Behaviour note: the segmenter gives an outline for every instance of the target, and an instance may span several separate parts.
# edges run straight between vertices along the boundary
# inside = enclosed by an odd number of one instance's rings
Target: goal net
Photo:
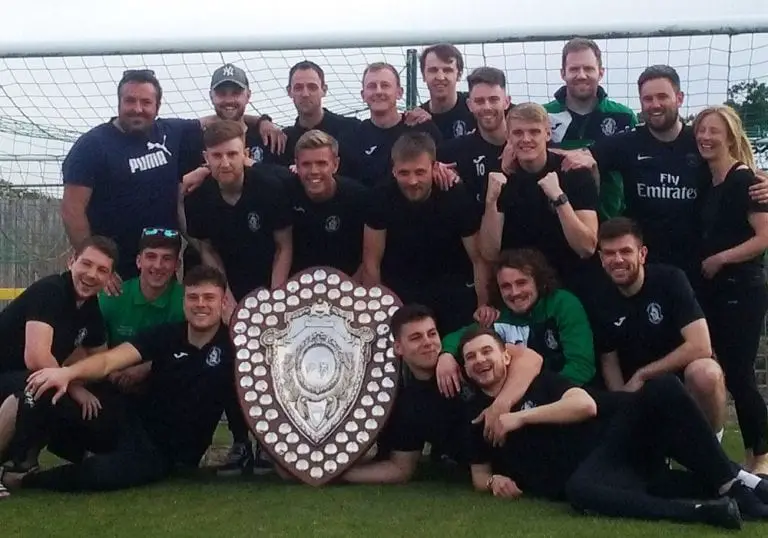
[[[405,73],[408,68],[408,49],[420,49],[425,43],[398,46],[277,50],[208,51],[165,54],[156,53],[95,55],[93,46],[86,47],[87,55],[38,55],[15,52],[13,57],[0,55],[0,288],[19,288],[60,266],[67,248],[57,209],[62,190],[60,177],[61,163],[71,145],[83,133],[116,113],[116,84],[125,68],[151,68],[157,73],[165,92],[160,115],[168,117],[197,117],[211,113],[208,88],[212,71],[228,61],[248,71],[253,94],[249,112],[268,113],[278,125],[292,124],[296,113],[285,91],[289,67],[302,59],[311,59],[325,69],[329,91],[324,106],[339,114],[365,116],[365,108],[360,96],[362,71],[368,63],[383,60]],[[602,49],[606,73],[602,84],[612,98],[639,110],[636,85],[637,75],[648,65],[662,63],[673,65],[680,73],[686,98],[683,112],[687,117],[709,104],[725,102],[729,89],[739,82],[768,82],[768,20],[764,26],[754,24],[740,28],[702,28],[687,35],[664,35],[659,31],[643,34],[616,31],[609,35],[593,35]],[[561,47],[571,34],[544,39],[513,37],[506,42],[455,43],[465,56],[465,74],[477,66],[488,65],[504,69],[513,102],[531,101],[546,102],[562,82],[560,78]],[[768,141],[768,125],[751,122],[752,136],[763,147]],[[414,81],[419,103],[429,97],[420,75]],[[764,153],[761,163],[768,167]]]
[[[0,179],[7,188],[28,190],[45,197],[60,197],[60,162],[79,135],[116,114],[116,83],[125,68],[148,67],[154,69],[165,90],[161,115],[168,117],[196,117],[212,113],[208,90],[211,72],[224,63],[231,62],[248,71],[253,95],[249,110],[254,113],[268,113],[278,125],[290,125],[295,119],[295,110],[285,91],[289,67],[302,59],[311,59],[324,68],[329,90],[324,106],[339,114],[365,116],[365,108],[360,96],[362,70],[372,61],[387,61],[405,73],[409,46],[395,47],[320,49],[307,50],[216,52],[130,55],[3,58],[0,52]],[[683,112],[688,117],[709,104],[722,103],[728,98],[728,90],[738,83],[753,81],[768,83],[768,26],[763,33],[660,37],[596,39],[601,48],[606,72],[603,84],[610,97],[639,110],[635,79],[646,66],[665,62],[679,71],[686,96]],[[564,39],[515,43],[458,44],[465,58],[465,74],[477,66],[488,65],[505,70],[512,102],[532,101],[546,102],[560,85],[560,55]],[[768,138],[768,126],[747,122],[756,141]],[[428,100],[427,89],[419,76],[416,82],[419,101]]]

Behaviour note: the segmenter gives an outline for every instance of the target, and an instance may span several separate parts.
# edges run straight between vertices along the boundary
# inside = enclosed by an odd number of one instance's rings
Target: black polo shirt
[[[210,444],[226,403],[235,396],[234,371],[234,352],[226,326],[222,325],[211,341],[200,349],[189,343],[187,322],[159,325],[134,337],[130,342],[138,351],[144,361],[151,361],[151,372],[147,381],[147,389],[139,401],[139,410],[142,421],[149,435],[170,461],[193,466],[197,465]]]
[[[221,257],[230,287],[237,300],[256,288],[270,285],[272,268],[275,252],[274,232],[291,226],[292,219],[290,200],[283,181],[271,172],[266,164],[246,168],[241,198],[232,206],[222,198],[219,186],[215,179],[209,177],[192,193],[184,199],[188,232],[194,238],[208,240]]]
[[[680,268],[662,264],[646,264],[643,286],[635,295],[628,297],[621,294],[615,285],[601,287],[595,294],[596,309],[594,313],[593,326],[599,353],[617,352],[624,380],[628,381],[638,369],[665,356],[684,343],[681,330],[694,321],[705,317],[685,273]]]
[[[532,248],[540,250],[562,279],[568,283],[569,276],[583,273],[591,264],[587,260],[583,260],[570,246],[567,241],[555,207],[537,183],[549,173],[554,171],[558,176],[561,188],[575,211],[584,210],[596,211],[598,202],[598,192],[596,184],[589,171],[583,170],[562,171],[562,156],[548,152],[546,164],[542,170],[532,173],[519,168],[511,175],[503,187],[497,203],[497,209],[504,214],[504,224],[502,234],[501,249],[520,248]]]
[[[412,126],[407,125],[402,117],[400,122],[393,126],[385,129],[378,127],[369,119],[364,121],[352,129],[346,131],[340,142],[340,174],[357,180],[368,186],[373,186],[382,181],[392,177],[391,151],[394,144],[401,135],[410,131],[420,131],[429,134],[438,145],[443,137],[435,124],[430,121]]]
[[[330,199],[323,201],[313,201],[306,193],[299,178],[294,176],[287,183],[293,215],[293,253],[292,274],[313,266],[327,266],[335,268],[351,276],[356,272],[360,265],[362,256],[363,231],[369,195],[368,189],[355,180],[340,176],[336,176],[336,191]]]
[[[285,150],[281,158],[282,163],[286,165],[290,165],[295,163],[295,146],[301,136],[308,131],[313,129],[322,131],[330,135],[339,142],[346,131],[350,130],[362,122],[358,118],[341,116],[323,108],[323,116],[320,123],[310,129],[301,126],[298,117],[293,125],[282,129],[286,135],[287,139]]]
[[[439,392],[435,378],[424,380],[416,379],[406,370],[400,384],[392,413],[379,437],[379,444],[387,450],[402,452],[421,452],[428,442],[461,461],[465,458],[467,436],[469,429],[464,420],[463,408],[459,398],[444,398]]]
[[[441,133],[443,140],[448,140],[464,136],[475,130],[477,127],[476,119],[469,109],[467,102],[469,96],[469,92],[457,92],[457,102],[450,110],[438,113],[432,112],[430,100],[420,106],[432,115],[432,120]]]
[[[41,322],[53,327],[53,338],[51,352],[59,364],[63,363],[77,347],[95,348],[107,343],[103,320],[96,295],[90,298],[78,307],[71,271],[66,272],[45,277],[32,284],[18,297],[0,312],[0,371],[25,370],[24,353],[26,341],[25,333],[26,323],[30,321]]]
[[[749,196],[749,188],[758,181],[754,173],[748,169],[739,169],[740,163],[736,163],[727,174],[723,182],[710,188],[703,200],[702,217],[701,260],[705,258],[737,246],[755,236],[755,232],[749,221],[749,214],[754,213],[768,212],[768,204],[755,201]],[[765,283],[763,255],[761,254],[739,263],[725,265],[715,276],[711,283],[730,282],[731,287],[736,282],[742,286],[759,286]]]
[[[524,493],[557,500],[563,497],[566,482],[579,465],[597,445],[600,439],[601,423],[595,418],[578,423],[566,425],[529,425],[508,434],[502,447],[493,447],[484,440],[482,423],[471,426],[469,444],[470,464],[491,464],[493,473],[506,476],[513,480]],[[576,387],[564,378],[552,372],[543,371],[533,380],[525,394],[511,410],[513,412],[538,407],[556,402],[570,389]],[[466,420],[470,421],[493,402],[493,398],[476,388],[464,390],[462,397],[465,403]]]
[[[505,145],[496,145],[484,139],[478,130],[470,134],[445,141],[438,147],[437,160],[444,163],[456,163],[456,170],[467,189],[477,201],[478,209],[482,212],[484,206],[489,172],[501,172],[501,156]]]
[[[432,283],[438,276],[453,281],[459,285],[463,282],[473,282],[472,265],[461,240],[476,235],[480,226],[480,217],[475,208],[473,200],[461,183],[446,191],[433,187],[428,198],[414,203],[405,197],[393,178],[373,189],[370,209],[367,214],[366,224],[373,230],[386,230],[386,244],[381,266],[381,277],[383,282],[397,292],[407,294],[403,290],[413,290]]]

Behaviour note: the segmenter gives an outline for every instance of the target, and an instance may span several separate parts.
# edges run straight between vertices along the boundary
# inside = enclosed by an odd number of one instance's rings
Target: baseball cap
[[[211,81],[211,89],[213,90],[224,83],[232,83],[244,89],[249,89],[249,84],[247,76],[244,70],[231,64],[225,64],[214,71]]]

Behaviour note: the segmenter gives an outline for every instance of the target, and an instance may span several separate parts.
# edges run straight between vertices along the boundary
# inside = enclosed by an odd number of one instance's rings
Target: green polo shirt
[[[183,287],[177,280],[173,279],[165,292],[153,301],[148,301],[141,291],[138,277],[124,282],[120,296],[108,296],[102,292],[99,296],[99,302],[106,328],[108,343],[110,348],[118,345],[130,339],[143,330],[164,323],[184,321],[183,302]]]
[[[549,115],[553,145],[566,150],[589,147],[597,140],[634,128],[638,122],[636,114],[627,106],[609,99],[604,89],[600,86],[597,93],[598,103],[591,113],[584,115],[575,114],[568,109],[566,103],[566,89],[563,85],[554,95],[555,99],[544,106]],[[620,174],[613,172],[600,178],[600,194],[598,212],[601,219],[605,220],[622,214],[624,209],[624,197],[623,180]]]

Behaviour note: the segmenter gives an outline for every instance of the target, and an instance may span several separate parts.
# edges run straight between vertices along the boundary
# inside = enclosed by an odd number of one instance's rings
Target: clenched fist
[[[559,183],[559,179],[556,172],[549,172],[546,176],[538,181],[538,184],[549,199],[554,200],[563,193]]]
[[[507,178],[503,173],[497,172],[490,172],[488,176],[488,183],[486,195],[486,204],[492,205],[496,203],[499,198],[502,188],[507,182]]]

